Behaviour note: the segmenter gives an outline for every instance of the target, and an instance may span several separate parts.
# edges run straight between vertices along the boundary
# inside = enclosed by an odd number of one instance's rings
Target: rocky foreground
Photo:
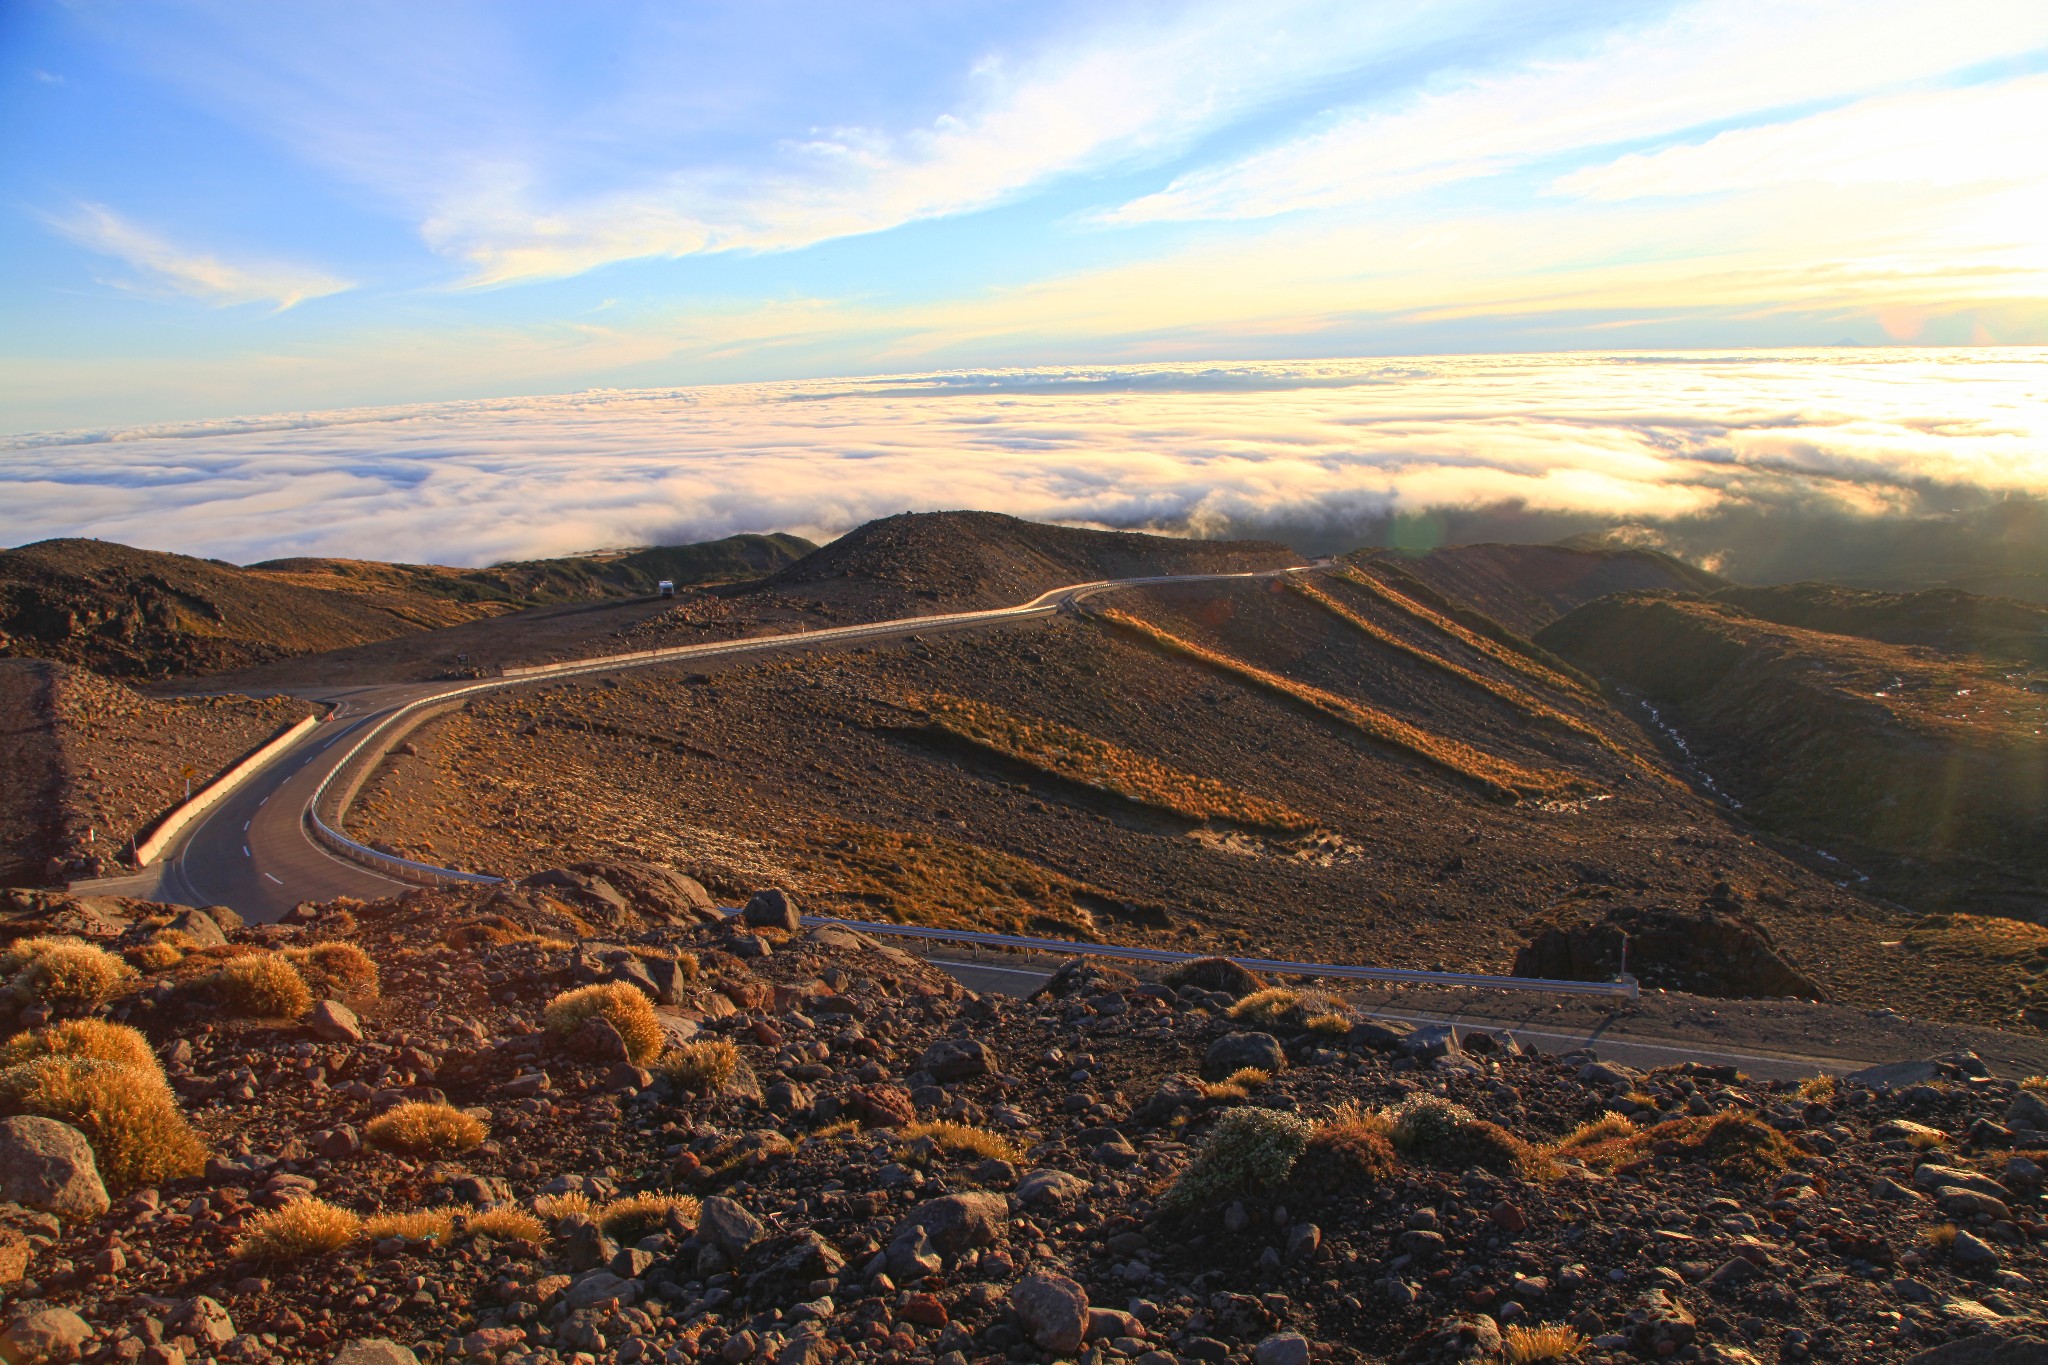
[[[2019,1362],[2048,1360],[2043,1304],[2048,1097],[1959,1056],[1801,1088],[1694,1065],[1641,1074],[1580,1055],[1538,1055],[1501,1036],[1375,1023],[1307,987],[1273,987],[1217,960],[1156,983],[1077,960],[1028,1002],[974,995],[912,956],[843,929],[803,928],[779,891],[728,920],[696,884],[663,868],[623,864],[544,873],[515,888],[299,908],[284,925],[241,927],[232,914],[14,892],[0,935],[12,1034],[0,1051],[0,1259],[7,1361],[629,1362],[1190,1361],[1574,1360]]]

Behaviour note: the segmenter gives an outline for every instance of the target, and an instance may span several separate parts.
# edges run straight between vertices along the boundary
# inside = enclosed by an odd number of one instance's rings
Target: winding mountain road
[[[252,922],[272,922],[302,901],[348,896],[376,898],[407,889],[408,884],[343,859],[317,843],[308,827],[307,813],[325,781],[360,747],[403,713],[458,696],[653,666],[681,664],[778,651],[838,648],[913,635],[1004,625],[1050,617],[1098,594],[1136,587],[1282,577],[1318,567],[1312,564],[1276,570],[1223,574],[1170,575],[1087,582],[1059,587],[1014,607],[912,617],[536,665],[480,681],[295,689],[292,694],[333,707],[326,720],[255,773],[177,839],[154,865],[133,876],[94,882],[91,890],[193,905],[227,905]]]

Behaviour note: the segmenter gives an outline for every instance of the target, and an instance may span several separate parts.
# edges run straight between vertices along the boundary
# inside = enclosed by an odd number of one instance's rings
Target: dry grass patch
[[[1534,659],[1526,653],[1476,632],[1370,575],[1348,565],[1339,569],[1340,576],[1408,619],[1446,635],[1510,669],[1554,689],[1598,696],[1598,688],[1591,681],[1574,677]],[[1537,648],[1524,641],[1525,648]]]
[[[1101,611],[1098,618],[1167,652],[1185,657],[1306,707],[1375,742],[1394,748],[1475,786],[1493,798],[1512,802],[1525,797],[1555,798],[1585,792],[1590,785],[1567,773],[1535,771],[1447,736],[1435,734],[1384,711],[1286,677],[1174,635],[1136,617],[1114,610]]]
[[[92,1019],[69,1020],[9,1038],[0,1048],[0,1066],[10,1066],[52,1056],[92,1058],[130,1067],[164,1080],[160,1061],[144,1036],[133,1027]]]
[[[1218,780],[1190,774],[1080,730],[1051,721],[1024,718],[982,701],[936,692],[914,698],[910,706],[927,717],[931,727],[980,748],[1070,782],[1199,821],[1218,819],[1246,826],[1296,834],[1316,827],[1313,819],[1278,802],[1251,795]]]
[[[1322,991],[1299,991],[1282,987],[1270,987],[1240,999],[1227,1012],[1232,1020],[1261,1028],[1282,1027],[1327,1032],[1348,1032],[1350,1025],[1347,1003],[1340,997]]]
[[[1024,1153],[1010,1138],[989,1129],[947,1120],[913,1122],[896,1130],[897,1139],[907,1142],[927,1138],[940,1150],[955,1156],[969,1156],[981,1159],[996,1159],[1015,1163],[1024,1160]]]
[[[442,1206],[428,1209],[399,1212],[387,1212],[373,1215],[362,1223],[362,1236],[367,1240],[376,1241],[394,1237],[413,1242],[428,1242],[438,1246],[446,1245],[453,1238],[456,1216],[464,1210],[454,1206]]]
[[[1593,1170],[1608,1171],[1637,1157],[1640,1153],[1638,1128],[1627,1116],[1609,1112],[1598,1119],[1583,1124],[1549,1145],[1548,1150],[1553,1157],[1570,1159]]]
[[[1565,1325],[1527,1326],[1515,1324],[1507,1327],[1503,1334],[1504,1357],[1513,1365],[1541,1365],[1570,1359],[1584,1349],[1588,1341],[1576,1329]]]
[[[362,1235],[363,1223],[358,1214],[316,1198],[307,1198],[256,1215],[245,1224],[229,1252],[233,1259],[272,1263],[289,1261],[343,1249]]]
[[[486,1238],[496,1241],[519,1242],[538,1246],[545,1241],[546,1229],[538,1217],[515,1208],[501,1207],[470,1214],[466,1221],[465,1232],[467,1236]]]
[[[1953,1224],[1943,1224],[1921,1229],[1919,1233],[1920,1240],[1932,1249],[1945,1254],[1951,1249],[1958,1235],[1958,1228]]]
[[[694,1230],[700,1211],[699,1201],[691,1196],[642,1193],[614,1200],[597,1209],[594,1216],[605,1235],[623,1244],[630,1244],[665,1229],[672,1219]]]
[[[365,1137],[373,1144],[384,1149],[410,1155],[449,1156],[472,1149],[483,1142],[488,1134],[487,1126],[479,1119],[451,1105],[438,1103],[411,1102],[399,1105],[373,1120],[365,1128]]]
[[[1272,1074],[1264,1069],[1243,1066],[1222,1080],[1213,1082],[1197,1079],[1194,1083],[1196,1091],[1206,1100],[1220,1102],[1235,1102],[1249,1099],[1251,1092],[1259,1086],[1270,1082]]]
[[[717,1094],[733,1085],[745,1064],[737,1047],[722,1038],[681,1044],[662,1056],[656,1065],[656,1072],[678,1087],[699,1094]]]
[[[298,971],[310,988],[321,995],[347,999],[373,999],[379,992],[379,974],[375,962],[357,945],[341,941],[328,941],[301,948],[285,949],[283,955]]]
[[[1313,1125],[1307,1142],[1291,1176],[1291,1184],[1310,1196],[1326,1198],[1363,1192],[1393,1176],[1398,1162],[1389,1137],[1390,1128],[1383,1116],[1366,1110],[1355,1102],[1347,1102]]]
[[[1808,1078],[1800,1083],[1798,1092],[1801,1098],[1811,1102],[1825,1103],[1834,1099],[1837,1089],[1837,1080],[1834,1075],[1825,1073]]]
[[[594,1216],[598,1207],[588,1196],[580,1193],[539,1195],[532,1201],[535,1212],[540,1218],[550,1223],[577,1216]]]
[[[207,979],[209,989],[222,1006],[235,1015],[261,1019],[297,1019],[312,1007],[313,993],[293,963],[279,953],[260,952],[233,958]]]
[[[545,1022],[550,1031],[560,1038],[569,1038],[590,1018],[600,1018],[611,1024],[624,1039],[629,1055],[635,1063],[644,1063],[658,1057],[665,1037],[651,1002],[639,989],[622,981],[581,987],[556,995],[545,1008]]]
[[[142,971],[161,972],[176,966],[185,959],[185,950],[179,946],[159,938],[128,950],[128,958],[132,965]]]
[[[41,1003],[61,1013],[82,1014],[102,1006],[133,972],[122,959],[80,939],[67,937],[37,937],[14,942],[0,956],[0,974],[6,977],[9,991],[22,1003]]]
[[[203,1166],[207,1152],[154,1064],[147,1069],[95,1057],[49,1055],[0,1069],[0,1112],[50,1117],[75,1126],[87,1137],[106,1185],[117,1192],[196,1174]]]

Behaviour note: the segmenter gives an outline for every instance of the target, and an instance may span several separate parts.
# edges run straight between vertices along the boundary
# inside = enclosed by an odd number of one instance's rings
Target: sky
[[[1233,365],[1359,357],[1863,346],[2015,347],[2048,344],[2048,7],[2039,0],[1672,0],[1268,0],[1240,3],[664,3],[12,0],[0,5],[0,432],[111,432],[137,425],[611,392],[582,411],[639,412],[617,393],[1029,367]],[[0,511],[0,532],[45,524],[36,501]],[[376,480],[375,452],[357,452],[332,478]],[[553,423],[577,405],[562,398],[511,409]],[[767,412],[755,387],[725,406]],[[453,553],[486,553],[466,532]]]

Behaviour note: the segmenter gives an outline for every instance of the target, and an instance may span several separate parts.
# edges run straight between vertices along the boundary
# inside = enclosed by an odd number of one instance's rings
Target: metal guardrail
[[[1231,956],[1229,960],[1251,970],[1282,974],[1389,982],[1398,984],[1511,990],[1536,993],[1638,998],[1640,988],[1636,981],[1590,982],[1374,967]],[[870,934],[910,937],[987,947],[1048,952],[1069,956],[1099,956],[1173,965],[1223,955],[1151,948],[858,921],[816,916],[801,916],[805,925],[843,928]]]

